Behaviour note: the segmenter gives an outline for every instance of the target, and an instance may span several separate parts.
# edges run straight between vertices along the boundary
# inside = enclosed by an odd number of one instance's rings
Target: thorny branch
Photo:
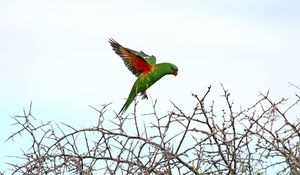
[[[15,140],[20,134],[30,137],[32,143],[29,148],[24,149],[23,155],[15,157],[19,163],[9,162],[12,168],[12,174],[80,174],[84,175],[93,174],[218,174],[265,174],[269,172],[273,174],[300,174],[300,136],[299,111],[300,96],[296,93],[293,100],[282,99],[276,102],[269,97],[269,91],[265,94],[261,93],[259,100],[248,108],[244,109],[236,107],[230,97],[230,93],[221,85],[224,93],[220,98],[225,104],[221,112],[215,110],[215,100],[209,105],[211,87],[210,85],[204,95],[192,94],[195,100],[195,104],[190,115],[173,102],[174,109],[163,116],[157,114],[157,101],[152,101],[153,107],[153,112],[144,116],[153,120],[147,122],[143,120],[143,116],[137,113],[138,103],[135,103],[133,114],[119,116],[112,116],[107,113],[110,103],[98,108],[92,107],[99,115],[95,126],[78,129],[66,124],[59,124],[52,122],[40,123],[32,116],[32,104],[30,104],[29,110],[21,116],[14,116],[15,125],[18,129],[6,140]]]

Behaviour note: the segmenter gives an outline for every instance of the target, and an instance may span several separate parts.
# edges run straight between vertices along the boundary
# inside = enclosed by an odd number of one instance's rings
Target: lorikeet
[[[154,55],[150,56],[145,53],[141,51],[140,52],[129,49],[124,47],[117,42],[112,38],[108,40],[115,52],[115,53],[119,55],[123,60],[128,69],[138,78],[133,85],[127,100],[123,106],[118,114],[119,115],[124,113],[130,105],[138,93],[144,94],[143,98],[147,98],[146,91],[153,84],[164,76],[170,74],[177,75],[178,68],[174,64],[170,63],[162,63],[156,64],[156,59]]]

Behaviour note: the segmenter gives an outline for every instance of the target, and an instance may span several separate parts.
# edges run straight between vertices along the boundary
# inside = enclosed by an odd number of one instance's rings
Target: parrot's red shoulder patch
[[[128,49],[124,47],[111,38],[109,41],[115,52],[117,54],[122,58],[125,64],[130,71],[137,76],[142,73],[145,74],[147,74],[150,70],[151,72],[152,67],[145,59],[133,53]]]

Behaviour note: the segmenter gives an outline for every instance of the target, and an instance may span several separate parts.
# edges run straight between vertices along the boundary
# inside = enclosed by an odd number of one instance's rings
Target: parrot
[[[156,57],[152,55],[148,55],[142,51],[139,52],[122,46],[112,38],[110,37],[109,42],[114,52],[121,57],[125,65],[137,78],[132,87],[128,97],[125,103],[118,114],[118,116],[123,114],[125,112],[136,97],[139,94],[143,95],[142,99],[146,98],[147,100],[147,95],[146,90],[155,83],[159,80],[166,75],[173,74],[171,75],[177,76],[178,69],[176,65],[167,62],[156,64]]]

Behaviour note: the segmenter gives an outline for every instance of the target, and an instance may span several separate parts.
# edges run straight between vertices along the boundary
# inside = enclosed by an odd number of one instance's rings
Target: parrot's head
[[[166,68],[167,74],[174,74],[172,75],[177,76],[178,70],[177,66],[171,63],[166,63]]]

